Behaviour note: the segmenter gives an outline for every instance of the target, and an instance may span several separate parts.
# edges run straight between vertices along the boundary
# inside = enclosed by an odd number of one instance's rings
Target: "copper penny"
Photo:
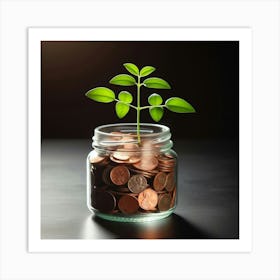
[[[118,163],[123,163],[132,164],[136,163],[140,161],[140,157],[132,155],[133,156],[127,157],[124,156],[124,154],[122,158],[124,159],[120,159],[115,157],[113,153],[112,155],[110,155],[111,162],[112,161]],[[124,158],[126,158],[126,159],[125,161]]]
[[[120,165],[115,167],[111,170],[110,175],[111,181],[116,185],[121,186],[127,183],[130,177],[130,173],[127,167]]]
[[[110,160],[116,163],[126,163],[126,161],[118,159],[113,156],[113,155],[114,154],[110,155]]]
[[[137,163],[133,164],[134,167],[141,170],[145,171],[149,171],[153,170],[158,166],[158,162],[157,158],[153,156],[154,157],[148,156],[142,156],[141,160]]]
[[[159,161],[174,163],[176,162],[175,158],[171,155],[167,154],[163,155],[160,155],[158,159],[159,159]]]
[[[106,191],[96,191],[92,193],[92,206],[96,209],[100,210],[102,212],[109,212],[114,210],[116,206],[116,199],[114,195],[110,192]]]
[[[163,172],[170,172],[174,171],[176,164],[176,160],[168,155],[160,155],[158,159],[159,163],[158,165],[158,169]]]
[[[171,203],[172,198],[170,194],[163,194],[159,196],[158,205],[159,210],[162,211],[166,211],[170,209]]]
[[[123,161],[127,161],[129,158],[130,157],[128,153],[126,153],[123,151],[117,151],[113,153],[113,158],[119,160]]]
[[[135,173],[140,174],[148,178],[150,178],[157,174],[158,172],[158,170],[146,171],[139,170],[137,169],[129,168],[131,172]]]
[[[110,191],[115,195],[116,195],[116,199],[118,197],[120,197],[124,195],[128,195],[136,197],[139,195],[137,194],[136,194],[128,192],[120,192],[113,190]]]
[[[138,151],[139,150],[139,146],[137,144],[133,143],[128,143],[124,144],[123,148],[127,150],[134,151]]]
[[[158,172],[154,178],[153,182],[153,186],[156,191],[162,191],[165,187],[167,179],[166,181],[167,175],[163,172],[159,172],[159,174]]]
[[[133,164],[140,162],[141,158],[138,156],[131,156],[128,161],[128,163]]]
[[[134,175],[129,179],[128,184],[128,186],[129,190],[133,193],[139,193],[145,189],[148,185],[147,183],[147,179],[142,175]]]
[[[174,189],[175,185],[175,176],[173,172],[167,174],[166,183],[166,187],[165,185],[166,190],[170,192],[171,191]]]
[[[122,213],[127,214],[132,214],[136,213],[139,207],[139,204],[137,198],[134,197],[129,195],[123,195],[120,199],[119,198],[118,207]]]
[[[101,163],[104,159],[105,161],[105,157],[103,157],[99,155],[98,154],[96,151],[92,151],[90,154],[89,160],[91,164],[92,163],[94,164]]]
[[[148,188],[139,194],[138,199],[139,205],[142,209],[147,210],[155,210],[156,207],[158,202],[158,196],[156,192],[150,188]]]
[[[174,159],[175,158],[172,154],[168,153],[167,153],[163,155],[169,158]]]
[[[157,193],[158,195],[163,194],[167,194],[168,193],[167,190],[163,190],[161,191],[157,191]]]

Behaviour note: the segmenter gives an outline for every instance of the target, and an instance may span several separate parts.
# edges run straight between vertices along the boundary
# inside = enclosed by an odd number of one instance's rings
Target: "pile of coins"
[[[169,210],[175,206],[176,194],[176,158],[170,153],[158,154],[130,152],[124,149],[112,152],[108,155],[101,156],[95,151],[91,152],[89,160],[91,171],[91,204],[93,208],[105,213],[116,214],[118,213],[127,215],[145,213],[155,213]]]

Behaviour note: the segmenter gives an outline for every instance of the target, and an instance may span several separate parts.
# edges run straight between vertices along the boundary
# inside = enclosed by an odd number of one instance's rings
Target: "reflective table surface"
[[[235,239],[239,237],[239,186],[238,145],[235,141],[223,140],[201,140],[175,141],[174,148],[178,155],[178,203],[174,214],[162,220],[143,223],[123,223],[106,221],[97,217],[88,210],[86,204],[86,158],[91,149],[91,142],[87,140],[44,139],[42,143],[41,176],[41,239],[50,239],[142,239]]]

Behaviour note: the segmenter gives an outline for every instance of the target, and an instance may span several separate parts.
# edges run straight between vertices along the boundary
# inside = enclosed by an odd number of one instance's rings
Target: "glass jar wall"
[[[171,133],[168,127],[162,125],[152,124],[141,124],[140,131],[140,143],[137,135],[136,124],[129,123],[127,124],[112,124],[97,127],[94,132],[93,141],[93,149],[89,154],[87,158],[87,203],[89,210],[101,218],[113,221],[136,222],[156,220],[169,216],[174,210],[176,206],[177,194],[177,155],[172,149]]]

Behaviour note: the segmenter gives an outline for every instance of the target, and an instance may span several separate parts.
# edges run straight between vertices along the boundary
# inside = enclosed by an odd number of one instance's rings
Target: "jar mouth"
[[[162,125],[158,124],[142,123],[140,125],[140,136],[141,142],[139,143],[137,135],[137,123],[118,123],[116,124],[109,124],[96,127],[94,131],[93,141],[92,146],[95,148],[104,149],[112,147],[112,148],[119,145],[132,144],[130,147],[126,145],[133,152],[133,144],[136,144],[142,148],[140,149],[151,149],[155,147],[162,149],[170,149],[172,146],[171,135],[169,127]],[[144,145],[148,143],[152,145]]]
[[[110,124],[99,126],[95,128],[95,135],[98,134],[105,136],[111,136],[113,131],[114,132],[118,132],[126,134],[130,134],[136,136],[137,136],[137,124],[135,123],[120,123],[116,124]],[[166,126],[157,124],[142,123],[140,126],[140,131],[141,137],[148,138],[152,138],[158,136],[163,133],[170,133],[170,129]]]

